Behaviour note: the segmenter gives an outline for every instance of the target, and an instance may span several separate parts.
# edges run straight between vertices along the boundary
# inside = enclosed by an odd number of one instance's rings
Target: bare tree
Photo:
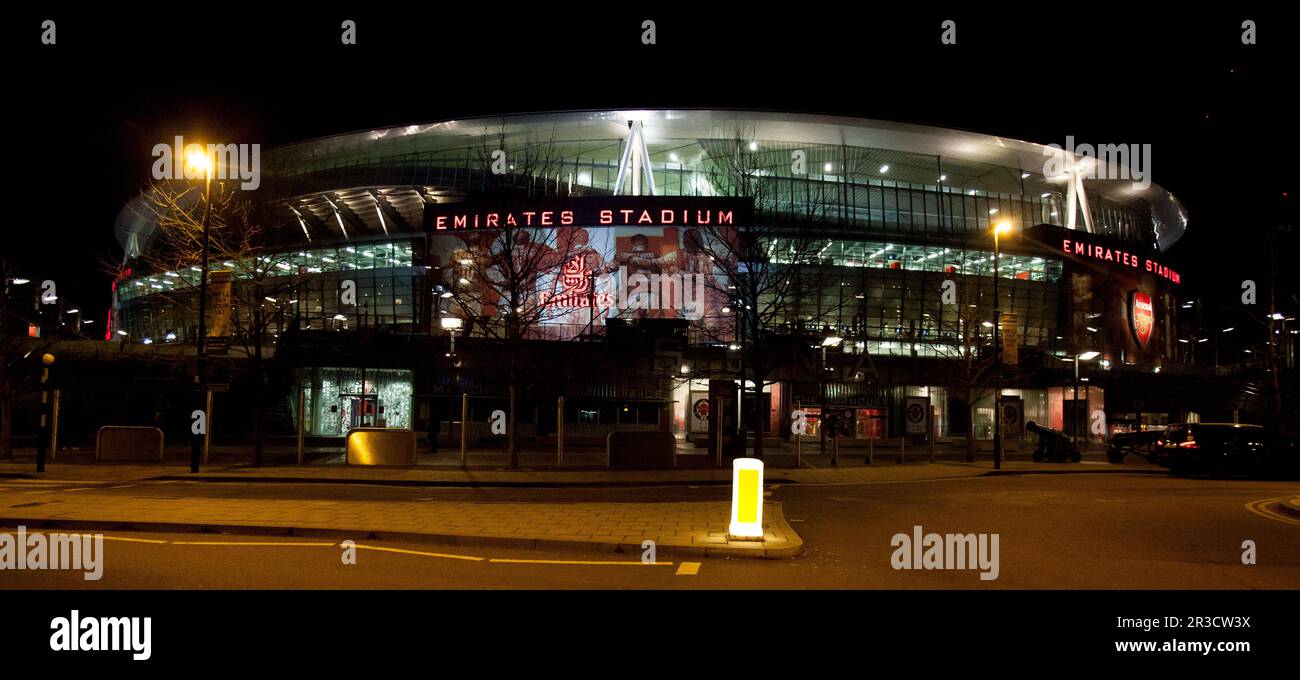
[[[487,338],[498,348],[508,387],[507,446],[510,467],[518,467],[517,419],[519,387],[529,379],[528,341],[544,337],[543,327],[569,313],[569,306],[587,301],[574,298],[574,290],[594,286],[594,269],[599,263],[588,260],[589,249],[580,249],[575,227],[503,221],[496,229],[478,229],[464,233],[465,246],[451,254],[450,266],[444,270],[451,280],[443,281],[466,322],[466,334]],[[560,159],[552,141],[512,140],[504,124],[495,135],[485,129],[477,158],[483,174],[480,197],[503,209],[525,206],[532,200],[564,194],[557,170]]]
[[[737,123],[732,140],[726,140],[725,148],[709,157],[715,166],[711,184],[717,194],[753,199],[753,221],[745,224],[700,226],[684,243],[686,270],[704,277],[712,306],[726,311],[723,317],[696,322],[697,331],[707,340],[728,346],[739,358],[740,401],[743,406],[750,389],[754,390],[756,405],[773,375],[783,367],[796,364],[801,358],[792,349],[805,347],[806,342],[793,340],[811,332],[820,333],[818,320],[837,315],[843,304],[842,300],[826,307],[823,292],[840,278],[836,267],[822,256],[828,243],[811,225],[826,222],[827,184],[789,176],[789,154],[756,150],[746,141],[754,138],[754,132]],[[761,414],[755,414],[755,457],[763,457]],[[742,419],[742,441],[748,438],[748,426]],[[796,201],[792,194],[801,190],[807,194]]]
[[[974,452],[976,403],[993,392],[997,359],[993,352],[991,297],[986,300],[979,276],[967,276],[964,280],[956,282],[954,305],[943,305],[938,325],[938,339],[935,344],[939,366],[938,375],[941,383],[949,395],[959,395],[966,405],[969,426],[966,433],[965,462],[974,462]],[[982,270],[976,274],[992,274]]]
[[[3,297],[0,297],[0,459],[13,460],[12,437],[13,433],[12,414],[12,404],[15,390],[14,361],[10,359],[11,354],[15,354],[19,340],[17,336],[10,334],[9,330],[11,323],[9,306],[10,282],[17,274],[9,258],[0,257],[0,284],[3,288]]]
[[[170,284],[157,294],[184,312],[184,318],[196,317],[200,287],[199,272],[203,256],[203,213],[210,209],[208,231],[210,271],[231,271],[231,340],[243,350],[252,384],[254,464],[262,464],[264,451],[264,415],[267,407],[266,358],[273,323],[281,327],[297,289],[298,267],[292,263],[292,253],[274,253],[270,247],[274,234],[255,203],[233,183],[213,181],[208,192],[188,183],[156,182],[144,191],[145,204],[159,227],[154,239],[136,261],[140,269],[168,278]],[[195,332],[186,330],[186,341],[196,341]]]

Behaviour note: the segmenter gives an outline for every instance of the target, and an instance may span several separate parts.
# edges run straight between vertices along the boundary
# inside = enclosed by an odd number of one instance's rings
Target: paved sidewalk
[[[93,488],[55,500],[50,496],[16,495],[51,483],[11,482],[0,488],[0,526],[26,525],[29,529],[52,528],[89,531],[135,530],[290,534],[300,536],[327,536],[336,540],[391,539],[416,540],[457,545],[507,545],[517,547],[557,546],[614,549],[640,553],[645,540],[654,540],[658,550],[699,555],[772,558],[797,556],[803,551],[803,542],[784,519],[780,503],[766,502],[764,508],[764,539],[760,541],[730,541],[727,536],[731,505],[726,502],[634,503],[485,503],[410,501],[357,501],[230,499],[96,495]]]
[[[37,474],[32,463],[0,463],[0,478],[34,478],[126,482],[163,479],[181,479],[197,481],[235,481],[269,483],[352,483],[413,486],[484,487],[489,486],[520,487],[718,485],[731,484],[731,469],[706,468],[653,471],[575,470],[439,469],[395,467],[368,467],[327,464],[250,466],[244,464],[203,466],[200,473],[190,473],[188,464],[50,463],[42,475]],[[957,478],[999,474],[1052,474],[1139,473],[1168,474],[1165,469],[1145,463],[1116,464],[1088,460],[1078,464],[1005,461],[1001,470],[994,470],[991,462],[964,463],[952,461],[899,463],[879,458],[869,467],[860,459],[843,459],[839,467],[829,467],[829,460],[805,460],[805,468],[766,467],[765,482],[779,484],[860,484]]]
[[[452,544],[505,544],[527,547],[551,545],[640,552],[643,540],[654,540],[660,549],[710,556],[785,557],[801,554],[804,543],[783,518],[781,503],[765,502],[765,536],[763,541],[729,541],[726,532],[731,510],[728,502],[667,502],[581,503],[310,500],[147,496],[147,486],[172,482],[309,483],[465,487],[572,487],[729,485],[732,471],[707,468],[658,471],[564,470],[455,470],[419,468],[352,467],[344,465],[212,465],[193,475],[187,465],[51,462],[40,476],[30,462],[0,463],[0,525],[96,530],[211,531],[329,536],[334,539],[398,538]],[[811,457],[801,469],[768,467],[766,484],[891,484],[1012,474],[1165,472],[1148,464],[1114,465],[1093,460],[1074,465],[1008,461],[997,471],[990,462],[907,462],[878,458],[873,466],[846,456],[839,467],[816,467]],[[108,493],[100,490],[120,484],[141,484],[140,492]]]

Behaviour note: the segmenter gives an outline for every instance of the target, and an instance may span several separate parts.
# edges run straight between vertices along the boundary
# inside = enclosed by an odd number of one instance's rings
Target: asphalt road
[[[1300,521],[1271,516],[1267,509],[1247,507],[1253,502],[1300,494],[1300,483],[1197,479],[1135,474],[1052,474],[855,485],[788,485],[771,488],[769,499],[784,502],[785,516],[807,544],[804,556],[785,560],[727,559],[661,554],[656,565],[642,565],[639,554],[553,549],[532,550],[367,540],[359,536],[356,564],[344,564],[340,547],[320,539],[209,534],[107,533],[104,577],[95,583],[83,580],[79,572],[0,571],[0,588],[941,588],[1283,588],[1300,589]],[[98,487],[93,492],[157,496],[195,496],[514,501],[665,501],[718,500],[728,495],[726,487],[666,487],[599,489],[442,489],[349,485],[299,484],[152,483]],[[894,570],[892,537],[920,525],[924,533],[997,534],[999,549],[998,578],[981,581],[978,570]],[[1258,564],[1242,565],[1242,542],[1255,541]]]

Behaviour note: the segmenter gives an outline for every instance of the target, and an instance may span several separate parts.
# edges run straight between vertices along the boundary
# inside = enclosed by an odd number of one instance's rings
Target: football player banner
[[[1013,312],[1006,312],[1002,314],[1001,329],[1002,336],[1003,364],[1009,366],[1014,366],[1018,364],[1018,315]]]

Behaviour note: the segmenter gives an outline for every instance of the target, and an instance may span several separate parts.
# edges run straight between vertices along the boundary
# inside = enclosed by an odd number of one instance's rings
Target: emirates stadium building
[[[273,263],[264,276],[249,274],[248,262],[216,258],[211,269],[233,278],[228,335],[261,333],[266,356],[285,377],[275,394],[315,437],[337,437],[360,425],[423,429],[430,418],[458,421],[462,395],[470,395],[473,422],[485,423],[515,389],[520,437],[554,437],[559,407],[569,437],[600,437],[615,429],[666,429],[682,439],[701,439],[721,404],[725,422],[786,439],[801,410],[813,436],[826,409],[837,409],[849,439],[918,435],[932,424],[939,437],[993,438],[993,387],[1002,386],[1009,440],[1018,441],[1028,421],[1098,439],[1109,431],[1179,421],[1187,416],[1176,397],[1187,348],[1179,340],[1182,274],[1167,253],[1187,228],[1180,201],[1157,185],[1113,178],[1073,153],[1064,172],[1050,171],[1051,147],[967,131],[825,115],[709,110],[638,110],[543,113],[445,121],[336,135],[263,151],[260,188],[250,192],[267,226],[245,259]],[[110,339],[165,347],[195,342],[198,266],[163,271],[145,264],[163,226],[142,219],[118,226],[125,262],[113,290]],[[213,370],[240,362],[238,337]]]

